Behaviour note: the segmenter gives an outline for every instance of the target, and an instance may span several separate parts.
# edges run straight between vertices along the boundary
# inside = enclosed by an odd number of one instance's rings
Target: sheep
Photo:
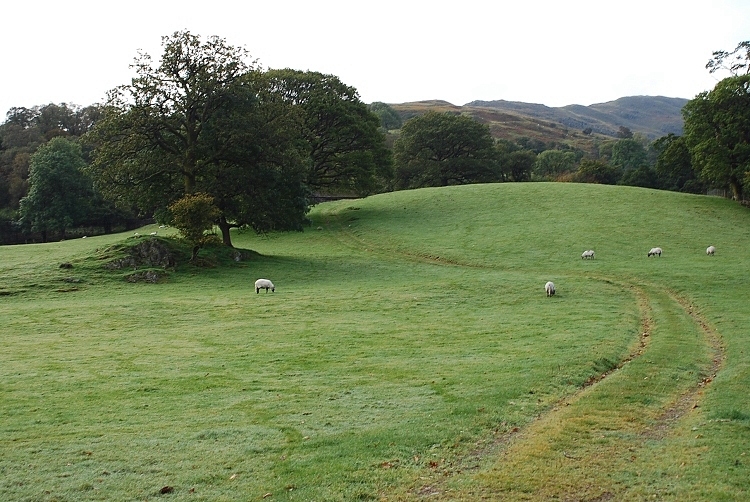
[[[582,259],[593,259],[595,258],[595,254],[593,250],[586,250],[588,251],[584,251],[581,256]]]
[[[151,236],[156,236],[158,235],[158,231],[153,231],[155,232],[151,232],[150,235]]]
[[[659,247],[655,247],[650,250],[648,254],[648,257],[654,256],[658,256],[660,257],[662,253],[662,249]]]
[[[714,256],[716,250],[715,246],[711,245],[706,250],[706,254],[709,256]]]
[[[553,282],[549,281],[545,284],[545,290],[547,297],[551,297],[551,296],[555,295],[555,286]]]
[[[273,292],[275,292],[275,287],[273,283],[269,280],[267,279],[258,279],[255,283],[256,294],[257,292],[258,294],[260,289],[265,289],[267,294],[269,289]]]

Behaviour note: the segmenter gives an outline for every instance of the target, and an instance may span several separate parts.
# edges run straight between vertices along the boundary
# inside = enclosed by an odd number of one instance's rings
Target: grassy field
[[[0,247],[0,500],[24,501],[241,500],[744,500],[750,497],[750,357],[748,353],[750,212],[729,200],[624,187],[541,183],[467,186],[393,193],[315,206],[311,228],[300,234],[234,234],[234,246],[260,253],[240,262],[206,255],[205,262],[223,265],[195,267],[181,262],[160,284],[130,283],[122,278],[130,271],[106,271],[110,245],[135,242],[127,235],[104,236],[52,244]],[[274,280],[277,292],[256,294],[252,282],[261,276]],[[547,299],[542,288],[547,279],[556,282],[558,295]],[[654,245],[665,249],[662,258],[645,257]],[[580,260],[584,249],[595,249],[596,260]],[[714,258],[704,254],[710,243],[718,248]]]

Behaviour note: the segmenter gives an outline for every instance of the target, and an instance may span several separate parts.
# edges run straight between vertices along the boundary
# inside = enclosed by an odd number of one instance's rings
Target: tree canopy
[[[392,161],[389,150],[385,147],[385,137],[379,129],[380,120],[359,98],[356,89],[341,82],[338,77],[317,72],[283,69],[267,71],[263,77],[266,90],[279,96],[289,104],[301,108],[302,114],[299,131],[307,144],[309,166],[305,181],[311,190],[319,192],[352,192],[362,195],[372,193],[382,187],[392,176]]]
[[[83,159],[80,145],[61,137],[56,137],[41,147],[31,156],[29,176],[29,190],[27,195],[21,199],[19,211],[21,223],[27,226],[33,231],[42,233],[45,242],[49,232],[58,232],[63,239],[66,229],[81,222],[86,214],[86,202],[92,195],[91,184],[81,170],[85,164]]]
[[[533,168],[533,173],[538,179],[549,180],[553,180],[562,174],[574,171],[577,163],[576,155],[573,151],[551,150],[546,150],[537,155]]]
[[[713,90],[700,93],[683,107],[684,123],[684,138],[691,155],[693,165],[702,179],[714,188],[730,188],[737,201],[743,199],[750,169],[750,74],[726,78],[719,82]]]
[[[403,124],[403,120],[399,114],[392,107],[385,103],[381,102],[373,102],[367,107],[380,119],[381,127],[385,130],[389,130],[400,129]]]
[[[103,118],[86,138],[94,149],[91,173],[104,193],[115,200],[132,202],[144,212],[168,218],[168,205],[186,195],[201,192],[211,196],[220,212],[219,223],[225,245],[231,245],[230,227],[247,225],[257,231],[301,229],[307,207],[302,177],[304,152],[295,131],[299,117],[291,107],[258,90],[258,70],[246,60],[248,56],[246,49],[230,46],[220,37],[209,37],[204,41],[186,30],[162,38],[163,54],[158,65],[154,66],[149,55],[140,52],[133,66],[136,74],[131,83],[112,90]]]
[[[693,168],[690,152],[685,141],[684,137],[670,134],[654,141],[653,147],[658,154],[654,168],[660,181],[660,188],[675,191],[682,191],[692,193],[702,193],[704,188]]]
[[[497,171],[497,153],[488,127],[467,116],[429,111],[425,114],[408,120],[401,129],[401,133],[394,146],[394,156],[396,168],[396,186],[401,189],[495,181],[499,179]]]

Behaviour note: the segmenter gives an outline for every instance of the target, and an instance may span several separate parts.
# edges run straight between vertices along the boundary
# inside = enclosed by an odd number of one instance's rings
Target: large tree
[[[61,137],[57,137],[40,147],[31,157],[29,177],[29,192],[20,202],[19,214],[21,223],[32,231],[41,233],[45,242],[50,232],[57,232],[63,239],[67,229],[81,222],[87,215],[87,202],[92,195],[91,182],[81,170],[85,166],[80,145]]]
[[[497,153],[488,127],[467,116],[430,111],[425,114],[408,120],[401,129],[401,133],[394,146],[394,156],[396,168],[396,186],[403,189],[464,184],[499,180],[500,176],[497,171]]]
[[[352,192],[364,195],[380,190],[392,175],[392,161],[389,150],[385,147],[385,138],[380,128],[381,121],[360,99],[356,89],[341,82],[338,77],[317,72],[283,69],[267,71],[264,76],[266,89],[270,92],[282,96],[285,101],[302,110],[303,116],[300,132],[307,142],[309,161],[306,183],[313,190],[319,192],[334,192],[339,191]]]
[[[655,164],[654,168],[658,178],[659,188],[675,191],[680,191],[692,193],[702,193],[704,189],[693,168],[690,152],[683,137],[671,133],[654,141],[652,145],[658,155]]]
[[[716,188],[730,188],[736,200],[742,200],[744,195],[744,185],[750,166],[750,75],[741,75],[727,78],[719,82],[712,90],[701,93],[687,103],[683,108],[684,124],[684,138],[691,155],[693,165],[700,174],[701,179]]]
[[[111,198],[134,204],[146,213],[168,216],[168,205],[186,195],[198,192],[209,194],[220,211],[218,220],[224,243],[231,246],[230,227],[247,225],[258,231],[300,229],[307,207],[301,175],[303,146],[296,132],[298,116],[292,108],[258,90],[258,74],[245,49],[228,45],[223,38],[209,37],[205,40],[184,30],[162,38],[163,53],[158,65],[154,66],[149,55],[140,52],[133,66],[136,74],[131,83],[112,90],[103,118],[87,137],[94,150],[91,171],[101,190]]]

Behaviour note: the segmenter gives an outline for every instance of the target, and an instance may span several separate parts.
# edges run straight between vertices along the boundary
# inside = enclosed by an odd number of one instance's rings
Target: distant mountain
[[[473,101],[463,106],[467,108],[488,108],[557,123],[571,129],[583,130],[589,128],[594,132],[608,136],[616,136],[621,126],[642,134],[652,140],[670,133],[682,135],[683,123],[681,110],[688,100],[681,98],[671,98],[659,96],[632,96],[618,99],[614,101],[587,106],[577,105],[570,105],[562,107],[548,107],[544,105],[500,100],[492,101]]]

